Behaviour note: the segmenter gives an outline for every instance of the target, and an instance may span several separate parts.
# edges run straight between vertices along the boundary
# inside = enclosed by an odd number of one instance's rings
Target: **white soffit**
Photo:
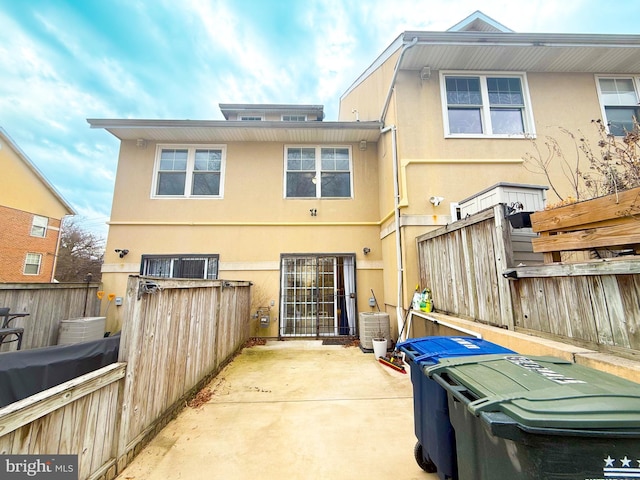
[[[404,32],[404,41],[409,42],[414,38],[419,38],[416,46],[407,50],[402,63],[402,69],[419,70],[428,65],[433,70],[454,69],[471,70],[491,70],[566,73],[600,73],[604,74],[633,73],[640,71],[640,35],[608,35],[538,34],[450,32],[426,34],[422,32]]]
[[[219,121],[165,120],[91,119],[87,119],[92,128],[103,128],[122,141],[142,139],[158,142],[272,142],[295,143],[342,143],[362,141],[377,142],[380,135],[381,124],[377,122],[249,122]]]
[[[445,70],[544,72],[557,73],[636,74],[640,71],[640,35],[566,34],[528,34],[509,32],[483,31],[450,31],[443,32],[405,31],[389,45],[385,51],[354,81],[342,95],[341,100],[405,46],[417,38],[417,44],[406,51],[400,68],[407,70],[421,70],[425,67],[430,67],[432,71]]]

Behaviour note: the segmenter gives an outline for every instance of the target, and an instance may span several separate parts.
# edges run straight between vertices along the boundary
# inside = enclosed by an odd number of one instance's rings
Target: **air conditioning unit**
[[[59,329],[58,340],[58,345],[65,345],[97,340],[104,338],[106,317],[83,317],[81,318],[61,320]]]
[[[386,339],[390,339],[390,322],[388,313],[378,312],[361,312],[359,315],[359,324],[360,344],[362,348],[370,350],[373,348],[372,339],[377,337],[381,331]]]

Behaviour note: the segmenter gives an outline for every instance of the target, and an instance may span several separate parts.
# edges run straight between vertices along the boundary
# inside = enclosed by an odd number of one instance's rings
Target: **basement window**
[[[208,254],[204,255],[142,255],[142,260],[140,274],[146,276],[165,278],[202,279],[217,279],[218,275],[218,263],[219,255],[215,254]]]

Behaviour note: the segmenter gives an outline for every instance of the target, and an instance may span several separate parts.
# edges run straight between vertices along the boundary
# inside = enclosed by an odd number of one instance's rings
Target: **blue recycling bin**
[[[456,440],[453,426],[450,422],[447,391],[427,375],[422,369],[437,364],[441,359],[458,357],[495,354],[513,354],[513,351],[487,341],[473,337],[453,336],[432,336],[410,339],[397,344],[398,349],[404,353],[410,367],[413,388],[414,426],[417,440],[414,455],[419,466],[427,472],[437,472],[441,480],[457,478]]]

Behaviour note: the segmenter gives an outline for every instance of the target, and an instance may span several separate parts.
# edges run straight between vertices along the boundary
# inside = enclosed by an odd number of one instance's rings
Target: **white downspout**
[[[384,121],[386,116],[400,66],[406,51],[417,43],[418,39],[415,36],[411,42],[404,46],[396,64],[390,86],[380,118],[382,124],[381,133],[383,134],[391,131],[392,137],[392,161],[394,184],[394,211],[397,265],[398,279],[396,307],[396,317],[398,328],[398,335],[402,331],[404,336],[407,333],[403,331],[403,320],[404,316],[403,301],[403,297],[404,287],[403,283],[404,271],[402,255],[402,244],[400,222],[400,200],[399,177],[397,146],[397,129],[394,124],[384,128]]]
[[[412,41],[408,44],[404,46],[396,64],[390,85],[380,117],[380,121],[384,126],[384,121],[387,113],[390,101],[393,91],[400,66],[406,51],[417,44],[419,38],[414,37]]]
[[[71,215],[63,215],[60,221],[60,225],[58,231],[53,263],[53,265],[50,282],[53,283],[55,282],[55,276],[58,260],[59,250],[62,238],[64,219]]]
[[[391,131],[392,139],[392,148],[394,188],[394,217],[395,225],[397,272],[398,277],[397,280],[398,283],[396,312],[398,328],[398,334],[403,331],[402,327],[404,314],[403,305],[403,280],[404,270],[402,256],[402,248],[400,222],[400,211],[399,204],[400,200],[398,168],[397,161],[397,130],[394,124],[381,130],[382,134]]]

